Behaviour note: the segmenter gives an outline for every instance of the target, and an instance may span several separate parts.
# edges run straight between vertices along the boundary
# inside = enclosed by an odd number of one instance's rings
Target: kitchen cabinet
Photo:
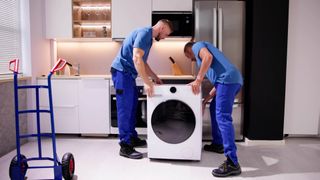
[[[62,79],[64,80],[52,79],[52,90],[53,106],[55,127],[56,133],[63,133],[67,134],[80,133],[79,128],[79,108],[78,93],[79,93],[78,89],[79,83],[78,79]],[[47,89],[40,89],[40,109],[49,109],[49,104],[48,93]],[[43,132],[51,132],[50,118],[49,114],[41,114],[41,127]],[[37,83],[40,85],[47,85],[47,79],[39,79]]]
[[[320,90],[320,85],[319,80],[320,74],[319,70],[320,64],[320,56],[318,43],[320,40],[319,31],[320,33],[320,24],[318,18],[320,15],[320,1],[309,1],[289,0],[288,42],[287,53],[285,99],[284,128],[284,134],[299,136],[311,135],[315,136],[320,134],[320,98],[319,94]]]
[[[52,85],[53,107],[56,133],[71,134],[110,134],[110,120],[109,79],[99,77],[65,78],[61,77],[52,79]],[[49,109],[48,89],[40,89],[40,109]],[[42,132],[51,132],[50,118],[49,114],[42,113],[40,118],[41,120],[41,126]],[[47,78],[43,79],[38,79],[37,82],[40,85],[47,85]],[[36,126],[36,122],[32,122],[32,129],[35,133]]]
[[[119,38],[121,39],[126,37],[133,29],[140,27],[151,26],[151,0],[112,0],[111,8],[112,10],[111,15],[112,13],[112,38],[116,39]]]
[[[57,38],[72,38],[72,4],[71,0],[45,0],[45,22],[46,34],[46,38],[50,39]]]
[[[73,5],[72,9],[73,25],[73,37],[78,38],[92,38],[111,37],[111,0],[73,0],[72,5]]]
[[[191,0],[153,0],[152,3],[152,11],[193,11],[193,1]]]
[[[96,79],[89,78],[91,79],[81,78],[79,85],[79,115],[80,129],[80,133],[85,134],[109,134],[110,128],[109,129],[110,120],[109,122],[110,117],[109,84],[109,80],[100,78]]]
[[[285,106],[285,99],[287,56],[288,49],[287,48],[289,0],[282,1],[246,1],[246,25],[245,56],[244,99],[244,136],[251,140],[283,140],[283,130]],[[269,9],[273,9],[271,14]],[[296,82],[301,79],[295,79]],[[272,68],[272,73],[269,72]],[[276,29],[272,27],[277,27]]]

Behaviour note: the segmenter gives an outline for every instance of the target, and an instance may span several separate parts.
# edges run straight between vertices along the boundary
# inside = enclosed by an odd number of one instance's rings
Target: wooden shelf
[[[73,0],[73,38],[111,38],[111,0]]]
[[[98,0],[94,1],[82,0],[73,0],[73,5],[76,6],[88,6],[86,5],[90,6],[105,5],[109,5],[111,4],[111,0]]]
[[[78,24],[81,25],[85,24],[100,25],[107,24],[111,24],[111,21],[109,20],[74,20],[74,22],[73,20],[74,24]]]

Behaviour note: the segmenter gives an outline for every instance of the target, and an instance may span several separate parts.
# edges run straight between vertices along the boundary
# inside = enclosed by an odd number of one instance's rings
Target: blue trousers
[[[131,138],[137,138],[137,133],[135,129],[136,123],[136,115],[138,99],[138,93],[136,84],[135,79],[133,79],[130,73],[113,70],[112,73],[112,79],[114,83],[114,86],[116,90],[116,95],[117,115],[117,119],[119,132],[120,142],[123,142],[130,145]]]
[[[238,84],[222,84],[218,83],[215,85],[216,91],[216,96],[212,100],[210,104],[210,111],[212,131],[212,139],[213,137],[212,143],[220,145],[223,144],[224,148],[224,155],[232,160],[234,164],[238,164],[238,160],[236,152],[237,148],[235,144],[235,140],[234,129],[232,122],[232,115],[231,117],[233,106],[234,100],[236,95],[239,91],[242,85]]]

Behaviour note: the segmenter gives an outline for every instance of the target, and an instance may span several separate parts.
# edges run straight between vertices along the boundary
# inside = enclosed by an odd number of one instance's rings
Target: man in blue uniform
[[[239,91],[243,83],[243,80],[240,72],[236,68],[218,49],[208,42],[201,41],[199,42],[189,42],[185,45],[184,50],[186,57],[197,62],[197,66],[200,68],[196,80],[190,83],[193,92],[197,95],[200,91],[201,83],[205,75],[215,87],[210,91],[209,96],[204,99],[204,104],[211,99],[210,107],[210,111],[212,127],[212,135],[213,139],[211,145],[205,145],[204,149],[208,151],[214,151],[212,152],[222,153],[226,156],[227,160],[223,163],[218,168],[213,170],[212,174],[217,177],[224,177],[232,175],[237,175],[241,174],[241,168],[237,158],[233,124],[232,123],[232,109],[234,100],[236,95]]]
[[[157,22],[154,26],[141,28],[136,29],[127,36],[123,42],[122,46],[114,60],[111,66],[112,79],[116,90],[116,96],[117,112],[120,141],[120,155],[132,159],[142,159],[143,154],[135,150],[134,147],[146,145],[146,141],[139,139],[135,129],[136,121],[136,113],[138,98],[137,86],[135,80],[138,75],[141,77],[144,82],[144,88],[148,96],[153,96],[153,84],[149,77],[155,82],[161,84],[162,82],[158,77],[151,69],[147,63],[149,52],[154,38],[158,41],[167,37],[173,30],[173,25],[169,20],[163,19]]]

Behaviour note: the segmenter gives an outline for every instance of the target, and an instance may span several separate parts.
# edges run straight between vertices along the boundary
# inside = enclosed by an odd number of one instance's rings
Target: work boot
[[[241,174],[241,168],[239,164],[235,165],[229,158],[217,168],[212,171],[212,175],[216,177],[224,177],[237,175]]]
[[[211,143],[210,145],[204,145],[204,150],[206,151],[215,152],[221,154],[225,153],[224,152],[224,148],[223,145],[220,145]]]
[[[120,142],[120,146],[121,146],[119,154],[120,154],[120,156],[126,157],[132,159],[139,159],[143,158],[143,154],[135,150],[134,147],[130,145],[123,142]]]
[[[131,141],[131,145],[134,147],[138,147],[145,146],[147,144],[146,140],[143,140],[138,137],[133,138],[132,136]]]

